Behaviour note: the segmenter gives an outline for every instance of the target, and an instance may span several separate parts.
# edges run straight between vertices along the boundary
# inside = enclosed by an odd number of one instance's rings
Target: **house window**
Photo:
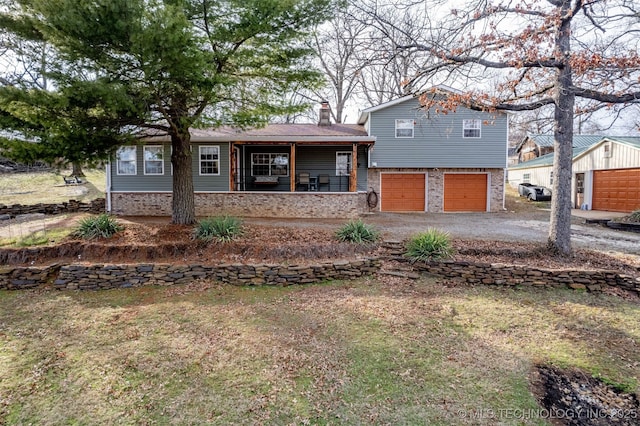
[[[252,153],[252,176],[289,176],[289,154],[285,153]]]
[[[219,146],[199,146],[199,165],[200,175],[219,175]]]
[[[553,179],[554,179],[553,175],[553,171],[551,171],[550,174],[550,185],[553,185]]]
[[[463,121],[463,138],[481,138],[481,120],[477,119],[467,119]]]
[[[137,175],[136,158],[136,146],[125,146],[119,148],[116,153],[116,167],[117,175]]]
[[[396,138],[414,138],[414,120],[408,119],[395,119],[395,132]]]
[[[336,176],[349,176],[352,169],[352,152],[336,152]]]
[[[144,146],[144,175],[164,175],[164,163],[163,146]]]
[[[530,173],[524,173],[522,177],[522,182],[525,183],[530,183],[531,177]]]
[[[610,142],[606,142],[603,146],[603,157],[606,158],[610,158],[611,156],[611,144]]]

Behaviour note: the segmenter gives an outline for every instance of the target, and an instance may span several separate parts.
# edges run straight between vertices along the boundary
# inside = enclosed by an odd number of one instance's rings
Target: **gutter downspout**
[[[506,186],[508,183],[509,152],[509,138],[510,116],[507,112],[506,117],[506,129],[507,133],[506,142],[506,162],[505,167],[503,170],[503,183],[502,210],[506,212]]]
[[[106,165],[106,212],[111,214],[111,160],[109,160],[109,161]]]

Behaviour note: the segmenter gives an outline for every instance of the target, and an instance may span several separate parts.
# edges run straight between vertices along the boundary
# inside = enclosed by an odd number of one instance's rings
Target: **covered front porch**
[[[230,188],[235,191],[280,192],[348,192],[367,191],[367,154],[372,141],[351,142],[305,141],[283,142],[271,141],[236,141],[230,143],[231,166],[230,177]]]

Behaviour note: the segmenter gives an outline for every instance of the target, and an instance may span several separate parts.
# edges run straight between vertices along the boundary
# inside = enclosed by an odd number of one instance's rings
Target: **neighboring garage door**
[[[606,170],[594,171],[593,194],[592,209],[622,212],[630,212],[640,208],[640,169],[618,169],[616,170]]]
[[[487,211],[487,174],[444,174],[444,212],[467,211]]]
[[[425,212],[425,174],[415,173],[386,173],[381,175],[381,210],[389,212],[403,212],[414,211]]]

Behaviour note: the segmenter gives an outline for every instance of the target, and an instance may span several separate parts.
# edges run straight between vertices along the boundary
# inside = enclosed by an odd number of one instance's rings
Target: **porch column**
[[[296,146],[295,142],[291,143],[290,150],[290,162],[289,166],[290,180],[290,191],[295,193],[296,185]]]
[[[355,142],[352,146],[352,164],[349,181],[349,192],[356,192],[357,188],[357,148],[358,146]]]
[[[235,191],[236,189],[235,184],[236,182],[237,170],[236,166],[237,162],[236,155],[235,146],[233,142],[231,142],[229,148],[230,146],[230,172],[229,176],[230,182],[229,181],[230,186],[229,187],[230,191]]]

